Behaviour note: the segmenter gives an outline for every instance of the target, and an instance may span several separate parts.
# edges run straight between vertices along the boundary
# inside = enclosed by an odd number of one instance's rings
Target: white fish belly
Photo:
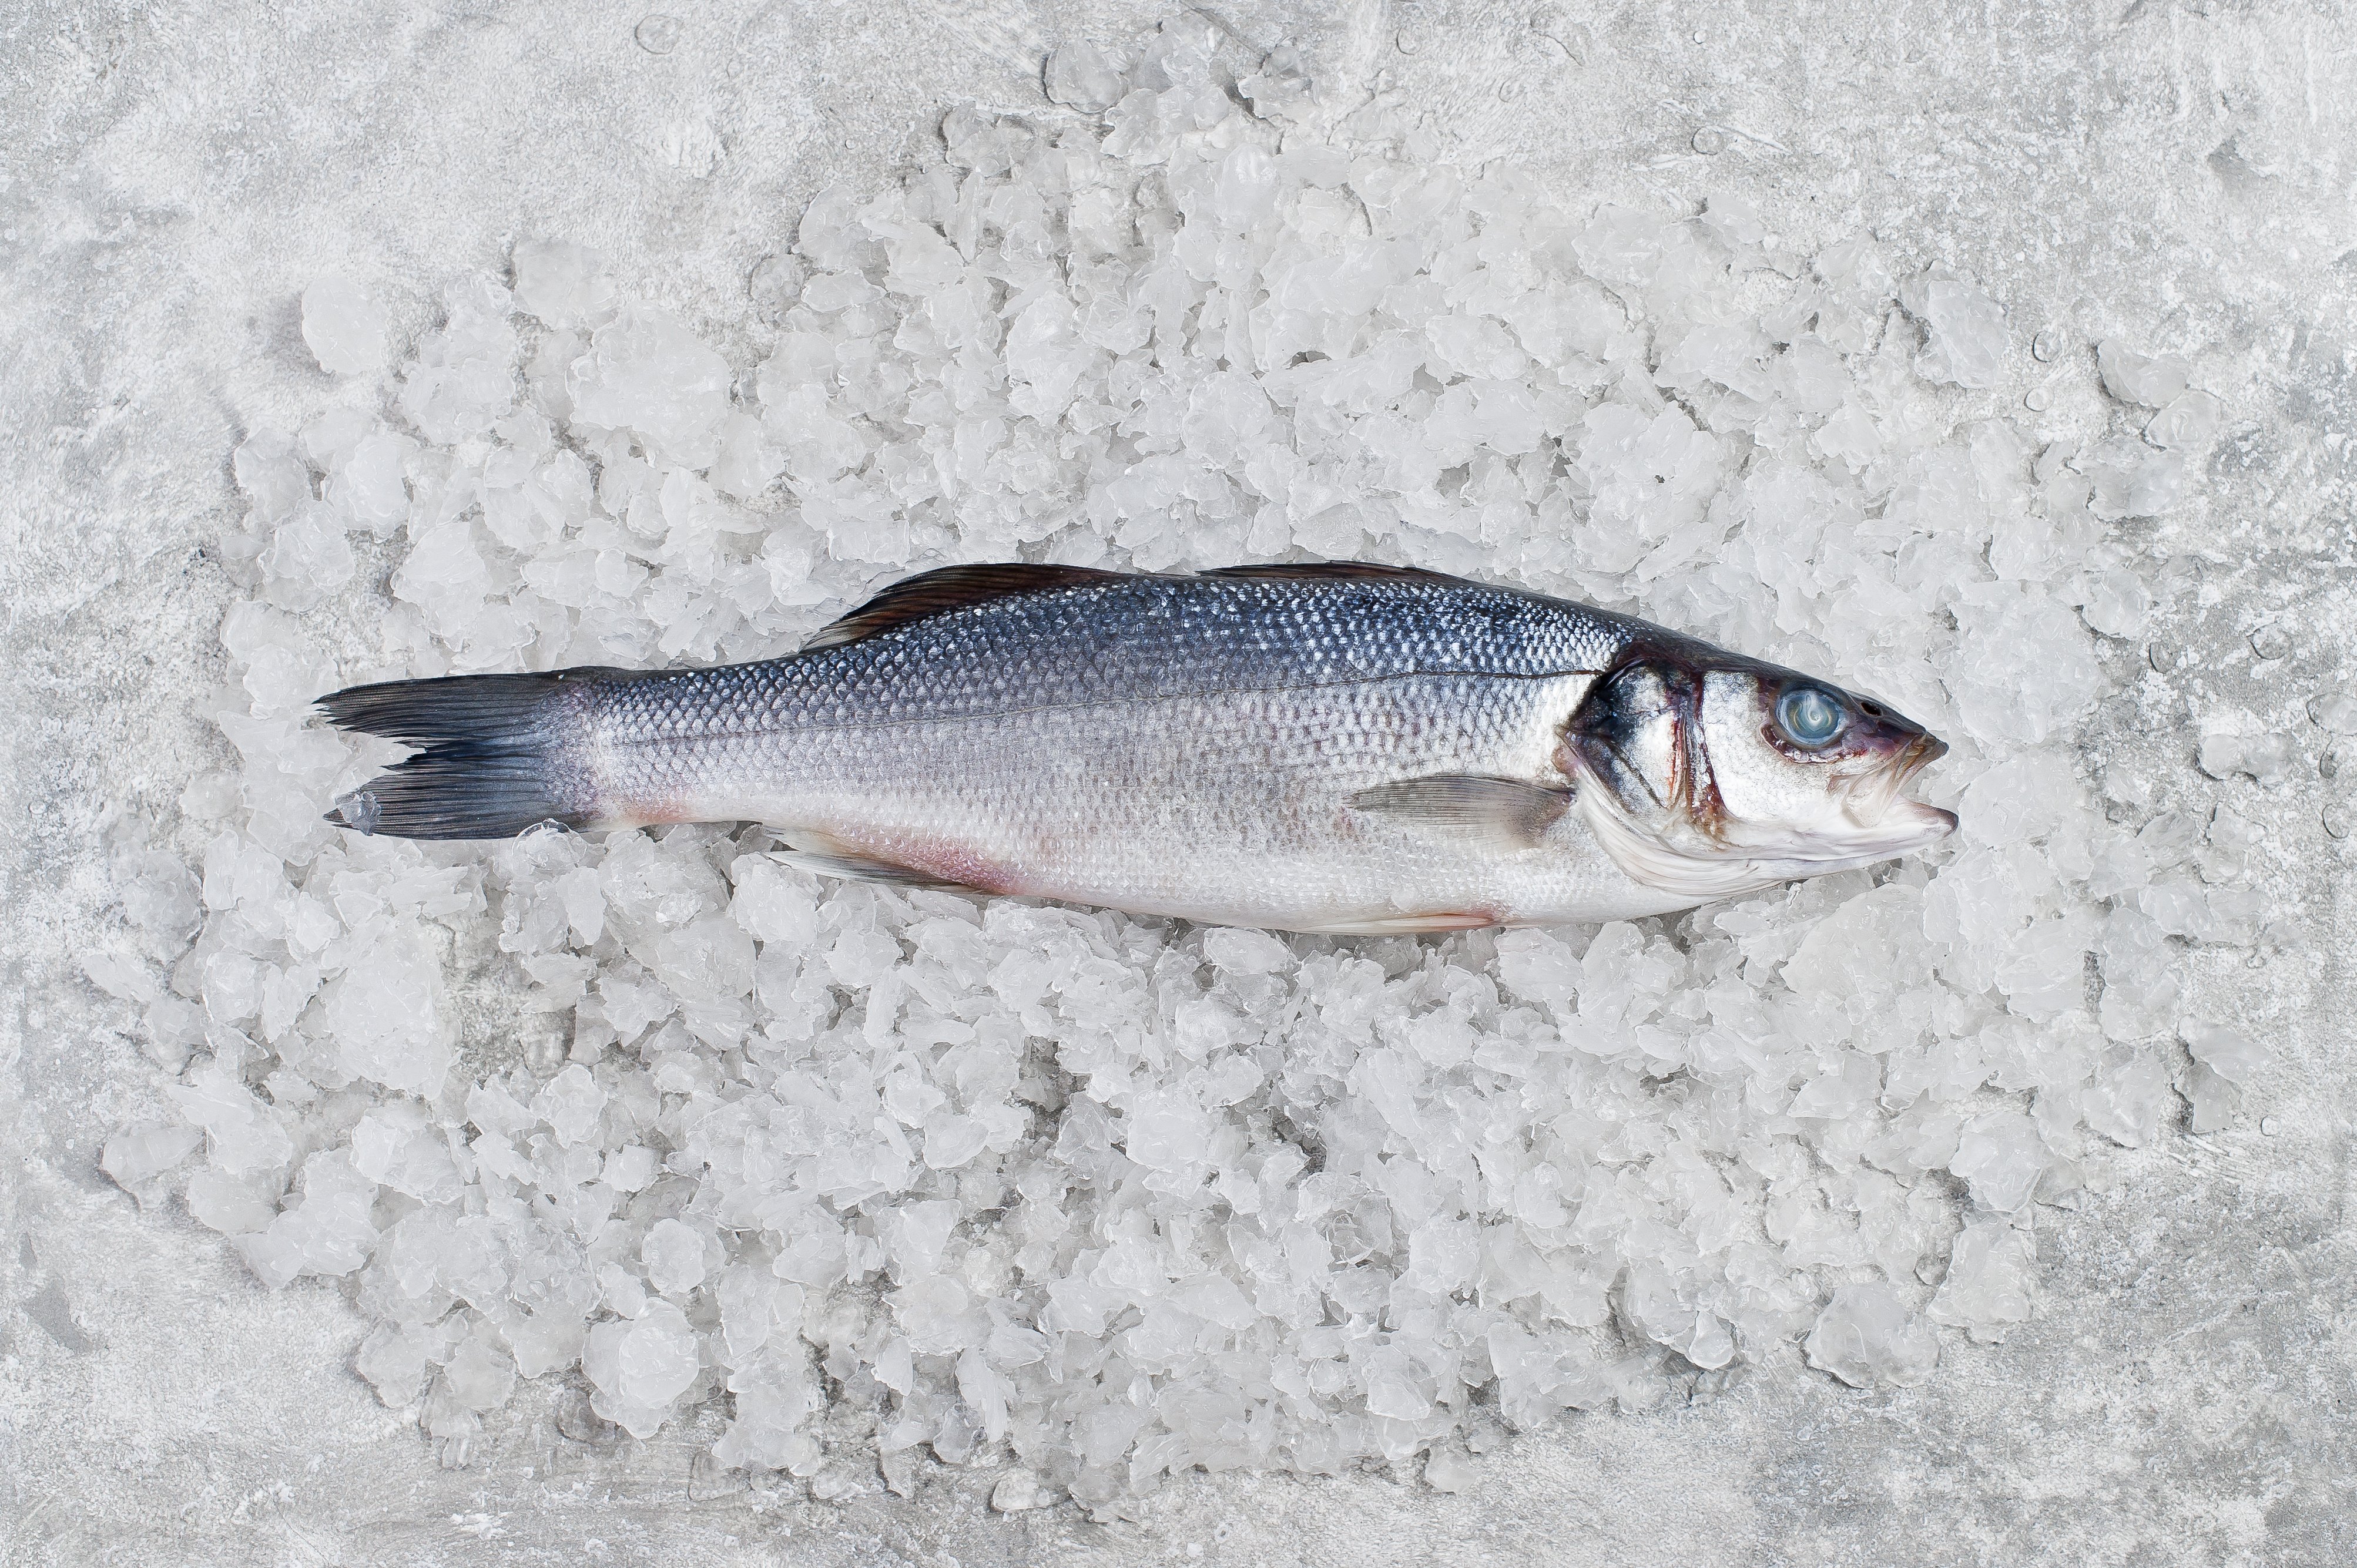
[[[763,820],[796,845],[996,893],[1044,897],[1146,914],[1297,930],[1385,931],[1595,920],[1661,912],[1679,902],[1629,879],[1599,847],[1576,811],[1564,814],[1534,843],[1361,810],[1351,797],[1372,786],[1437,775],[1467,775],[1566,788],[1555,763],[1555,730],[1591,678],[1581,674],[1547,680],[1424,676],[1308,689],[1222,693],[1157,701],[1059,705],[972,718],[790,731],[692,743],[705,749],[683,816]]]

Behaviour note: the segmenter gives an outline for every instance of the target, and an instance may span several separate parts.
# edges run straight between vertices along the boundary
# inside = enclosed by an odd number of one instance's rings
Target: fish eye
[[[1828,693],[1815,687],[1803,686],[1789,690],[1779,698],[1775,712],[1776,722],[1786,736],[1796,745],[1809,748],[1822,747],[1834,740],[1846,726],[1846,716],[1842,703]]]

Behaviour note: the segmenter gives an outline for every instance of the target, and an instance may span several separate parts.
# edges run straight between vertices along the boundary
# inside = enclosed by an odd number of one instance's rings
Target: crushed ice
[[[125,936],[89,973],[143,1013],[175,1116],[120,1131],[104,1168],[145,1204],[178,1195],[270,1284],[332,1275],[374,1325],[356,1361],[388,1405],[414,1410],[454,1464],[524,1378],[584,1379],[597,1416],[642,1437],[704,1400],[726,1401],[718,1465],[790,1469],[826,1497],[931,1460],[1010,1466],[993,1500],[1110,1505],[1186,1466],[1333,1469],[1382,1458],[1456,1487],[1468,1423],[1650,1404],[1701,1378],[1815,1366],[1852,1384],[1921,1382],[1951,1330],[1993,1339],[2031,1315],[2040,1205],[2068,1198],[2105,1148],[2223,1121],[2264,1053],[2179,1006],[2174,946],[2258,937],[2236,818],[2106,822],[2072,746],[2104,680],[2093,636],[2133,637],[2153,596],[2107,521],[2174,505],[2220,420],[2183,362],[2102,344],[2102,381],[2150,423],[2078,449],[1960,415],[1953,391],[1996,385],[2014,345],[1997,303],[1948,274],[1902,279],[1862,240],[1794,263],[1748,209],[1570,210],[1527,176],[1440,163],[1397,102],[1322,95],[1275,61],[1234,82],[1194,24],[1167,27],[1128,65],[1076,47],[1049,62],[1049,116],[951,114],[945,154],[877,197],[829,190],[753,282],[770,342],[748,373],[566,242],[519,245],[511,282],[462,279],[384,395],[243,443],[233,464],[252,514],[221,553],[250,591],[221,628],[235,684],[220,721],[242,764],[188,786],[172,855],[127,826],[115,855]],[[746,659],[780,652],[868,588],[919,566],[1017,554],[1158,570],[1301,554],[1395,559],[1590,598],[1879,691],[1957,744],[1934,781],[1964,829],[1930,860],[1816,881],[1667,921],[1394,941],[1288,939],[1031,904],[818,883],[766,857],[759,829],[533,837],[485,850],[363,839],[322,825],[321,806],[384,759],[306,722],[308,700],[343,683],[413,673]],[[386,317],[353,283],[328,277],[305,292],[302,331],[327,370],[360,376],[382,363]],[[2201,765],[2269,780],[2284,763],[2264,738],[2211,736]],[[314,611],[357,619],[339,658]]]

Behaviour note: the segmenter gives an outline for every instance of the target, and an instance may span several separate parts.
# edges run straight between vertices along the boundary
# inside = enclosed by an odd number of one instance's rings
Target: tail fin
[[[396,739],[424,748],[363,787],[340,798],[325,820],[361,832],[416,839],[493,839],[513,837],[546,821],[578,829],[597,820],[597,799],[580,741],[586,740],[588,701],[597,680],[622,672],[583,668],[547,674],[492,674],[388,682],[346,689],[319,699],[317,706],[341,729]]]

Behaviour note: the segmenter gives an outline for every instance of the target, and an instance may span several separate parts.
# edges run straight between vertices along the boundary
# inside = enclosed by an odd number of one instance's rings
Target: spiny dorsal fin
[[[836,647],[949,611],[1006,597],[1088,583],[1143,575],[1070,565],[1012,563],[953,565],[924,573],[894,585],[816,633],[803,646],[803,652]],[[1243,565],[1208,569],[1195,575],[1211,578],[1283,581],[1402,581],[1470,586],[1469,581],[1417,568],[1351,561]]]
[[[1572,792],[1513,779],[1477,776],[1436,775],[1385,783],[1357,791],[1349,801],[1358,811],[1395,819],[1420,827],[1469,836],[1501,848],[1515,849],[1534,846],[1572,805]]]
[[[1220,578],[1308,581],[1324,580],[1382,580],[1412,581],[1459,586],[1474,586],[1469,580],[1420,568],[1357,562],[1317,562],[1311,563],[1252,564],[1207,569],[1197,575]]]
[[[921,574],[889,586],[856,609],[820,630],[803,645],[803,652],[839,646],[952,610],[1014,596],[1118,577],[1124,574],[1078,566],[1011,563],[952,565]]]

